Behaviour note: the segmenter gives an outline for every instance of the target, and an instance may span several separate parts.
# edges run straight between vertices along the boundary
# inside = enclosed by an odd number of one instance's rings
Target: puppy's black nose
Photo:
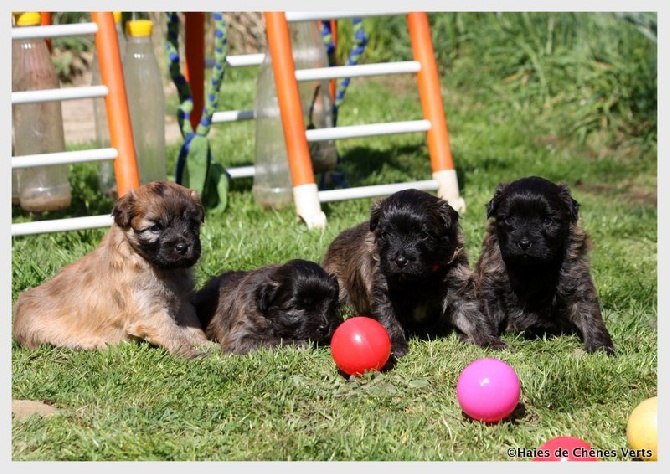
[[[395,262],[398,267],[402,267],[406,266],[407,262],[407,258],[403,255],[399,255],[395,257]]]
[[[188,249],[188,245],[182,242],[175,244],[175,248],[178,253],[183,255],[184,254],[185,254]]]
[[[532,243],[527,239],[523,239],[518,242],[518,246],[523,250],[528,250],[532,245]]]

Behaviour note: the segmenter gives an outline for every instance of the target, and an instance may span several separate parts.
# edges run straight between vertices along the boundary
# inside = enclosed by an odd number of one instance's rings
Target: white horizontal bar
[[[256,66],[261,65],[265,57],[265,53],[255,53],[253,54],[226,56],[226,61],[229,66],[233,67]],[[210,67],[214,65],[214,59],[212,59],[211,62],[212,63]]]
[[[42,221],[38,221],[12,224],[11,229],[12,236],[18,236],[42,233],[68,231],[88,229],[111,226],[113,222],[113,218],[110,214],[103,216],[91,216]]]
[[[298,70],[295,71],[297,81],[310,81],[339,78],[376,76],[405,73],[416,73],[420,71],[422,65],[417,61],[401,61],[395,62],[369,64],[348,66],[336,66]]]
[[[426,191],[434,191],[438,189],[438,183],[435,179],[419,181],[381,185],[374,185],[340,189],[318,191],[319,202],[324,202],[382,196],[390,195],[398,191],[411,188]]]
[[[88,22],[90,23],[82,23],[62,25],[29,26],[12,28],[12,40],[36,38],[48,38],[68,36],[93,35],[97,33],[98,27],[96,23]]]
[[[226,170],[232,179],[248,177],[253,177],[255,174],[255,170],[254,166],[238,166],[240,167],[227,168]]]
[[[286,12],[285,15],[288,22],[307,21],[339,19],[376,16],[380,16],[404,14],[408,12],[344,12],[340,11],[334,12],[325,12],[322,11],[318,12]]]
[[[114,148],[106,148],[102,149],[94,149],[64,152],[26,155],[13,156],[11,160],[11,165],[13,169],[23,168],[35,166],[44,166],[65,164],[114,159],[118,158],[118,150]]]
[[[86,86],[36,90],[30,91],[12,92],[12,104],[20,104],[68,100],[106,97],[108,93],[107,86],[100,85],[98,86]]]
[[[423,132],[430,130],[432,124],[427,120],[414,120],[416,121],[395,122],[359,125],[325,128],[306,130],[306,137],[308,142],[312,142],[341,139],[356,138],[371,136],[393,134]]]
[[[211,122],[212,124],[219,123],[225,123],[241,121],[248,120],[252,120],[256,118],[255,111],[253,110],[233,110],[229,111],[216,112],[214,114],[213,112]]]

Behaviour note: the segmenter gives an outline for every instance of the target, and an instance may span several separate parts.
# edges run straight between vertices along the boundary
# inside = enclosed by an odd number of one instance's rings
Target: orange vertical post
[[[337,20],[331,19],[329,22],[331,34],[332,43],[335,50],[334,56],[335,58],[335,62],[333,66],[337,65]],[[329,90],[330,94],[331,104],[334,104],[335,98],[336,98],[337,82],[334,78],[329,81]]]
[[[41,14],[41,25],[43,26],[47,25],[51,25],[52,19],[52,13],[50,12],[40,12]],[[47,38],[45,41],[50,52],[52,49],[51,42],[51,38]]]
[[[190,119],[191,125],[195,129],[200,121],[204,107],[205,54],[205,12],[185,12],[185,79],[189,83],[193,101],[193,108],[191,112]]]
[[[447,125],[443,104],[437,68],[434,57],[432,41],[426,12],[413,12],[408,14],[408,26],[413,54],[413,58],[421,64],[421,69],[417,75],[420,97],[424,118],[431,122],[431,128],[427,133],[427,141],[433,172],[454,169],[453,159],[450,147]]]
[[[118,156],[113,163],[117,182],[118,195],[122,196],[131,190],[139,187],[139,175],[138,171],[125,86],[115,24],[112,12],[91,12],[92,20],[99,26],[95,38],[102,83],[108,87],[108,93],[105,100],[107,110],[111,145],[118,150]],[[131,98],[131,100],[140,100],[140,98]]]
[[[295,75],[295,68],[290,40],[287,20],[283,12],[264,12],[266,24],[269,51],[271,55],[273,70],[287,151],[293,186],[295,187],[307,184],[315,184],[314,174],[305,133],[305,126],[298,86]]]

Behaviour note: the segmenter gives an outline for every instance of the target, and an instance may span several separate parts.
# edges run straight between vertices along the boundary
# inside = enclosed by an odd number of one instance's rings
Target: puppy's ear
[[[339,294],[339,283],[336,275],[332,273],[329,273],[328,276],[334,287],[335,288],[337,289],[337,293],[335,294]]]
[[[371,208],[370,215],[370,232],[374,232],[378,224],[381,217],[381,206],[382,200],[377,200],[379,201],[374,202]]]
[[[559,187],[559,194],[564,201],[567,205],[570,212],[571,221],[576,222],[578,219],[579,207],[579,203],[574,199],[572,197],[568,186],[562,183]]]
[[[454,225],[458,220],[458,212],[454,210],[452,206],[445,200],[443,200],[439,203],[439,207],[438,211],[444,221],[445,226],[448,228]]]
[[[279,282],[268,280],[257,287],[255,291],[255,297],[258,311],[262,313],[262,314],[266,314],[268,310],[272,304],[274,300],[277,295],[279,288]]]
[[[195,204],[198,211],[198,215],[200,223],[204,223],[205,217],[205,212],[204,207],[200,198],[195,190],[191,190],[190,195],[192,199]]]
[[[503,192],[507,186],[506,184],[499,184],[494,192],[493,198],[488,202],[486,207],[487,209],[487,218],[492,217],[497,211],[501,196]]]
[[[135,204],[135,195],[132,190],[117,200],[112,211],[112,215],[115,223],[121,228],[126,229],[130,227],[131,221],[135,214],[134,210]]]

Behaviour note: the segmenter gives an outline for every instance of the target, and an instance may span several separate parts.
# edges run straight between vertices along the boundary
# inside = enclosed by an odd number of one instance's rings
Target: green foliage
[[[563,136],[577,137],[583,144],[602,134],[610,146],[615,147],[629,140],[654,140],[657,132],[657,70],[656,15],[652,13],[626,13],[511,12],[499,13],[454,12],[429,14],[435,55],[449,87],[467,87],[483,100],[496,100],[498,108],[541,109],[551,110]],[[363,62],[406,60],[412,57],[405,21],[401,16],[367,18],[362,21],[370,43],[362,57]],[[338,21],[338,62],[343,65],[353,45],[353,31],[350,21]]]
[[[607,323],[619,355],[585,354],[577,336],[564,336],[543,340],[527,340],[511,335],[503,336],[517,351],[492,352],[462,342],[454,335],[432,341],[410,340],[410,353],[388,371],[350,379],[337,373],[328,348],[300,349],[285,347],[246,356],[222,356],[215,345],[205,358],[188,362],[147,344],[124,344],[101,351],[80,352],[48,347],[31,350],[12,345],[12,399],[42,400],[60,410],[56,416],[13,420],[11,454],[14,461],[92,460],[215,461],[293,460],[298,461],[509,461],[508,447],[534,449],[550,437],[567,434],[580,437],[600,449],[615,449],[619,455],[626,446],[626,422],[635,405],[658,391],[657,274],[657,160],[654,134],[627,129],[620,131],[627,146],[614,149],[596,140],[583,145],[575,136],[563,136],[556,114],[567,113],[557,106],[531,107],[481,91],[477,74],[469,81],[454,81],[446,74],[444,99],[453,154],[466,209],[459,217],[471,263],[478,257],[486,226],[485,207],[498,183],[534,173],[569,185],[579,203],[582,221],[592,240],[592,271]],[[340,231],[368,218],[372,198],[321,204],[329,222],[325,229],[311,231],[297,221],[294,209],[264,211],[252,198],[250,178],[232,181],[228,209],[222,215],[207,215],[202,234],[203,256],[195,267],[198,286],[227,269],[250,269],[299,256],[319,262],[329,243]],[[423,133],[338,141],[349,186],[430,178],[431,168]],[[456,380],[464,366],[480,357],[498,357],[513,365],[521,380],[522,398],[513,420],[490,425],[473,422],[462,414],[456,398]],[[103,229],[12,238],[12,302],[23,291],[42,282],[99,245]],[[341,126],[422,117],[414,78],[353,79],[340,115]],[[215,126],[210,137],[215,160],[227,167],[254,163],[254,123],[246,122]],[[72,165],[71,178],[75,203],[69,213],[110,212],[113,203],[96,192],[95,165]],[[257,83],[253,73],[228,70],[218,103],[224,109],[250,108]],[[169,148],[169,173],[173,173],[178,144]],[[16,209],[13,221],[31,219]]]

